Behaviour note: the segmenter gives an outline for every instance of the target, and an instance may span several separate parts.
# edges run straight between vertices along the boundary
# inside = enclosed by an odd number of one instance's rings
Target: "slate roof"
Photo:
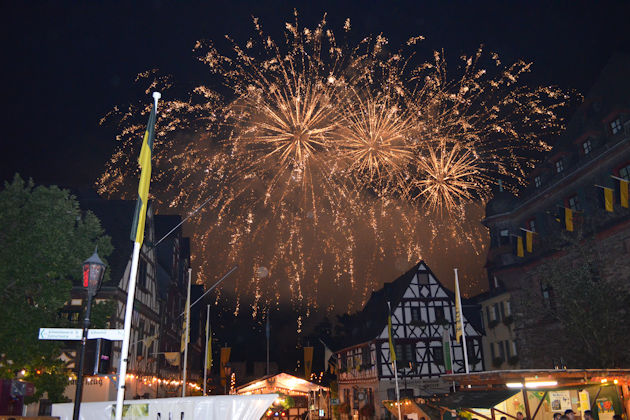
[[[383,288],[373,292],[362,310],[351,316],[351,337],[345,336],[342,340],[328,339],[327,343],[334,349],[338,350],[373,340],[380,334],[387,325],[388,309],[387,302],[389,301],[393,309],[399,304],[418,269],[423,265],[436,281],[444,290],[448,297],[454,300],[455,296],[453,292],[443,286],[439,280],[424,261],[420,261],[405,273],[393,281],[384,284]],[[473,300],[462,298],[462,303],[464,315],[468,321],[477,331],[481,331],[481,321],[478,306]]]

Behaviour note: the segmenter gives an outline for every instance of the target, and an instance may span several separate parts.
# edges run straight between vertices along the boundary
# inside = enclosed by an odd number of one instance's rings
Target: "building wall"
[[[482,317],[485,328],[485,334],[482,339],[485,365],[487,370],[518,369],[520,365],[518,361],[518,351],[516,345],[516,335],[514,331],[514,317],[512,311],[512,307],[509,293],[502,293],[496,296],[493,296],[481,302]]]
[[[529,184],[518,192],[518,198],[506,192],[499,192],[487,203],[484,223],[489,229],[491,244],[486,258],[490,290],[502,289],[509,292],[514,318],[513,334],[516,341],[520,368],[550,368],[562,365],[561,357],[568,352],[559,343],[564,330],[548,315],[553,294],[544,285],[544,280],[533,275],[540,265],[550,260],[571,264],[578,256],[572,253],[571,246],[580,235],[594,244],[591,252],[599,255],[602,268],[599,276],[630,288],[630,210],[619,205],[619,181],[610,176],[630,179],[630,83],[626,75],[630,69],[630,57],[615,57],[604,70],[546,159],[531,174]],[[517,256],[515,250],[516,236],[523,234],[522,228],[535,231],[532,253],[525,251],[524,257]],[[574,209],[574,232],[567,232],[555,217],[562,207]],[[606,212],[603,207],[603,191],[602,186],[614,189],[614,213]],[[560,161],[562,170],[557,170]],[[532,316],[532,309],[538,309]]]

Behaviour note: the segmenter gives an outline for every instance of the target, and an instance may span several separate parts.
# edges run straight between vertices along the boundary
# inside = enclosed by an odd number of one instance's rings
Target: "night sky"
[[[339,30],[348,16],[351,20],[356,35],[384,33],[395,47],[417,33],[427,38],[423,45],[427,51],[444,48],[452,61],[462,53],[471,53],[482,43],[489,50],[498,52],[505,62],[520,58],[535,62],[531,82],[576,89],[581,92],[587,90],[613,51],[630,51],[630,33],[627,29],[627,18],[630,14],[630,2],[418,2],[297,2],[267,1],[245,2],[81,2],[3,2],[1,9],[1,36],[3,95],[1,180],[10,179],[16,171],[40,183],[73,186],[89,186],[94,182],[116,145],[114,127],[99,127],[99,119],[115,105],[139,99],[138,92],[132,88],[135,74],[153,67],[174,75],[178,85],[186,90],[207,73],[204,65],[196,61],[191,50],[195,40],[204,38],[219,40],[228,33],[241,40],[251,33],[251,15],[260,17],[266,30],[275,36],[279,35],[297,6],[303,25],[313,26],[326,11],[331,27]]]
[[[3,91],[0,180],[8,180],[17,172],[42,184],[56,184],[69,187],[89,187],[94,183],[116,146],[115,127],[99,126],[99,120],[114,106],[144,99],[133,83],[136,73],[155,68],[173,75],[177,86],[185,91],[204,79],[207,67],[194,58],[192,47],[197,39],[221,40],[228,33],[239,41],[246,39],[252,31],[251,16],[259,17],[266,32],[276,38],[282,36],[284,22],[293,20],[293,9],[298,8],[301,25],[313,27],[327,11],[329,26],[340,32],[346,17],[351,19],[353,35],[360,36],[382,33],[397,47],[415,34],[427,37],[418,49],[428,54],[443,47],[452,63],[462,54],[472,54],[482,43],[487,51],[497,52],[505,63],[521,59],[534,62],[533,72],[527,79],[533,84],[551,84],[585,93],[614,51],[630,53],[630,32],[627,25],[630,14],[630,1],[492,2],[423,2],[417,1],[358,2],[311,2],[259,1],[171,2],[161,1],[139,2],[1,2],[0,17]]]

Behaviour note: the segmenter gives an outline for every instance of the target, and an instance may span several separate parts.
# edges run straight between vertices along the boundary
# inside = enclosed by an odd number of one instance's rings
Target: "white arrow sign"
[[[82,329],[66,328],[39,328],[39,340],[82,340]],[[113,341],[123,340],[124,334],[124,329],[88,329],[88,339],[95,339],[100,338]]]

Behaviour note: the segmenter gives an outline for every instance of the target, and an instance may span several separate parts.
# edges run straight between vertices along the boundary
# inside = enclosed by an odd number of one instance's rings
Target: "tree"
[[[16,372],[24,369],[28,378],[40,385],[36,391],[40,395],[46,390],[52,400],[60,399],[67,382],[67,371],[59,359],[58,342],[38,340],[38,328],[43,327],[57,327],[67,325],[59,316],[59,311],[69,299],[73,281],[80,281],[82,261],[89,257],[96,246],[103,261],[112,251],[111,239],[105,235],[98,219],[90,212],[82,212],[76,199],[68,191],[55,187],[35,186],[32,180],[26,182],[17,174],[11,183],[6,182],[0,194],[0,296],[0,317],[2,324],[0,331],[0,376],[11,379]]]
[[[614,277],[601,275],[604,271],[603,260],[600,253],[605,251],[598,248],[597,242],[580,231],[573,235],[563,235],[560,239],[563,243],[563,255],[548,260],[532,273],[539,281],[550,297],[545,306],[525,305],[529,309],[526,315],[534,317],[546,316],[558,322],[562,328],[562,335],[554,335],[553,340],[558,342],[569,367],[582,368],[605,368],[626,367],[630,361],[630,349],[625,343],[630,335],[630,292]]]

